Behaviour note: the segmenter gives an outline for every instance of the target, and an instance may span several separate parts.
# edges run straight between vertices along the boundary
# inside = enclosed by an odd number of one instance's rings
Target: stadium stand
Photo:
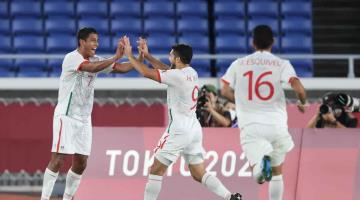
[[[168,53],[170,41],[174,42],[187,41],[193,43],[196,53],[232,53],[239,54],[252,52],[251,43],[251,31],[257,24],[266,24],[272,27],[276,35],[275,53],[312,53],[312,9],[311,2],[306,0],[299,0],[295,1],[289,0],[274,0],[248,1],[240,0],[222,1],[218,0],[210,1],[193,1],[181,0],[177,1],[163,0],[154,1],[146,0],[127,1],[119,0],[87,1],[82,0],[54,1],[13,1],[5,0],[0,2],[0,36],[6,40],[1,42],[0,51],[8,53],[37,53],[64,54],[76,47],[74,41],[77,30],[84,26],[94,26],[100,34],[100,45],[98,53],[105,54],[112,53],[118,37],[125,34],[137,37],[140,36],[147,37],[150,42],[166,40],[164,44],[154,44],[154,47],[150,46],[154,53]],[[205,66],[204,71],[210,70],[213,64],[218,69],[225,70],[230,61],[224,62],[220,59],[215,62],[195,59],[192,64]],[[310,64],[305,68],[298,66],[297,71],[302,75],[310,76],[313,69],[310,59],[302,63]],[[22,38],[36,37],[35,47],[26,46]],[[57,70],[53,70],[52,66],[46,66],[50,77],[58,75]],[[11,64],[11,61],[0,61],[4,63]],[[65,39],[72,42],[64,44]],[[41,36],[44,42],[39,42]],[[48,65],[53,61],[48,60]],[[305,43],[296,42],[301,40]],[[203,35],[204,39],[198,36]],[[303,74],[300,70],[305,70]],[[234,40],[233,44],[230,39]]]

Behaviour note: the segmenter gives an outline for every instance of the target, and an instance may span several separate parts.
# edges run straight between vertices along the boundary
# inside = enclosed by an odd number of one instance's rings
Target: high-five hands
[[[123,57],[124,53],[124,45],[125,47],[124,42],[124,37],[122,37],[118,40],[117,47],[115,55],[116,60],[121,59],[119,58]]]
[[[148,56],[149,53],[146,39],[139,37],[139,40],[137,41],[138,45],[138,50],[139,52],[143,57]]]
[[[122,37],[124,38],[124,51],[126,56],[128,57],[132,56],[132,46],[131,46],[129,38],[126,36]]]

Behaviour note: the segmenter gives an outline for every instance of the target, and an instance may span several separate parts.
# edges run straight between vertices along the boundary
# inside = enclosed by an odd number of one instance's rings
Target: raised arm
[[[147,41],[145,39],[141,38],[139,38],[138,42],[138,46],[139,52],[141,52],[146,60],[148,60],[155,69],[159,69],[164,70],[170,69],[170,66],[167,65],[163,63],[162,62],[151,55],[148,50]]]
[[[113,64],[119,59],[123,56],[124,52],[124,47],[121,43],[121,38],[118,42],[116,51],[115,55],[107,59],[101,61],[89,62],[84,62],[80,65],[78,70],[83,71],[91,72],[94,73],[99,72],[103,70],[109,66]]]
[[[154,69],[148,68],[148,66],[140,62],[133,56],[132,49],[128,36],[127,38],[126,35],[124,39],[125,43],[125,53],[129,60],[129,61],[134,68],[141,74],[145,77],[160,82],[160,77],[159,73],[157,69]]]
[[[115,63],[113,67],[113,71],[111,72],[118,73],[125,73],[134,69],[133,65],[129,62],[124,62],[120,63]],[[142,53],[139,50],[139,54],[137,59],[141,64],[144,60],[144,57]],[[121,44],[123,48],[125,47],[124,38],[123,36],[121,39]]]

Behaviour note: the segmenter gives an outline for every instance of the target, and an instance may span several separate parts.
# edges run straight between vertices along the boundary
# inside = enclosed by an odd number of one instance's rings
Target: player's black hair
[[[192,47],[186,44],[175,44],[177,45],[173,45],[172,48],[173,51],[175,56],[179,57],[182,63],[187,64],[189,64],[190,63],[192,59],[193,53]]]
[[[259,50],[266,49],[267,49],[271,47],[274,41],[273,37],[274,37],[272,29],[269,26],[265,25],[259,25],[255,27],[253,31],[253,41],[257,49],[258,48]]]
[[[80,40],[85,40],[90,36],[88,35],[95,33],[93,34],[98,34],[98,33],[95,28],[89,27],[84,27],[80,29],[77,33],[77,38],[78,46],[80,46]]]

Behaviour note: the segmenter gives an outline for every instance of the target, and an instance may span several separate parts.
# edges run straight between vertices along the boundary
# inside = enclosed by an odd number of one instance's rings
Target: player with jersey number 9
[[[181,154],[186,162],[193,178],[204,185],[208,189],[220,197],[226,200],[241,200],[241,195],[238,193],[232,194],[221,182],[218,178],[205,170],[204,157],[204,151],[202,143],[202,129],[199,122],[196,117],[195,111],[199,87],[197,72],[190,65],[193,54],[191,46],[184,44],[177,44],[172,47],[169,55],[170,67],[155,58],[150,54],[145,40],[140,38],[138,48],[155,69],[150,69],[144,64],[136,60],[132,54],[132,48],[128,38],[125,38],[125,52],[130,62],[139,73],[146,77],[168,86],[167,91],[167,99],[169,119],[169,124],[158,144],[155,149],[155,157],[154,162],[150,168],[150,173],[148,177],[148,181],[145,187],[144,200],[156,200],[161,190],[162,179],[169,165],[175,162]]]

